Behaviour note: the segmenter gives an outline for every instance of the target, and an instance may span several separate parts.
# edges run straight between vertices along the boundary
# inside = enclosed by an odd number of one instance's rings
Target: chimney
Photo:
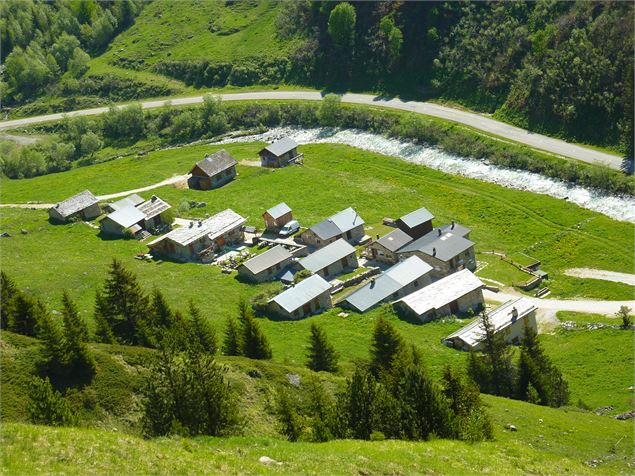
[[[438,236],[441,236],[442,232],[440,228],[436,231],[438,231]]]
[[[453,230],[455,226],[455,224],[454,220],[452,220],[451,225],[451,230]]]
[[[189,228],[193,228],[194,224],[191,220],[189,223]]]
[[[153,195],[151,198],[151,202],[152,202],[156,201],[157,197]]]
[[[435,255],[436,257],[436,248],[433,248],[432,253],[433,258]]]
[[[201,227],[202,225],[202,221],[199,220],[198,223],[198,227]]]
[[[372,278],[370,283],[370,287],[371,289],[374,288],[376,282],[375,278]]]
[[[380,239],[380,235],[378,233],[376,236],[377,241],[378,240]]]
[[[518,311],[516,307],[513,307],[512,312],[512,321],[515,321],[518,317]]]

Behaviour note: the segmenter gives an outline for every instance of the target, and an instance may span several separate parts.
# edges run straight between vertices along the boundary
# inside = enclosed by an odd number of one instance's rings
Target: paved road
[[[527,297],[537,308],[545,310],[562,311],[571,311],[609,315],[615,314],[621,306],[626,306],[635,309],[635,300],[627,301],[605,301],[580,299],[576,300],[546,299]],[[511,299],[517,298],[521,295],[502,292],[497,293],[486,290],[484,292],[485,298],[496,302],[505,302]]]
[[[622,163],[622,158],[595,150],[568,143],[564,141],[533,133],[495,120],[482,115],[428,102],[406,101],[395,98],[390,99],[370,95],[349,93],[342,96],[342,102],[391,108],[424,114],[460,123],[491,134],[527,145],[533,148],[591,163],[601,163],[618,170]],[[322,100],[321,92],[286,91],[269,91],[226,94],[218,95],[225,101],[250,100]],[[97,108],[45,115],[0,122],[0,130],[6,130],[18,127],[62,119],[64,115],[73,116],[83,116],[100,114],[107,111],[107,107]],[[202,103],[203,95],[183,98],[166,99],[141,102],[143,109],[162,107],[168,102],[175,106]]]
[[[623,283],[631,285],[635,285],[635,274],[622,273],[609,271],[586,268],[572,268],[565,271],[564,274],[569,276],[583,278],[588,278]]]

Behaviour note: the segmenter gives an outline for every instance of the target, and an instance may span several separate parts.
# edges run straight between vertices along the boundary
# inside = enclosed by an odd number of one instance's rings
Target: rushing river
[[[548,195],[561,199],[566,199],[584,208],[598,212],[617,220],[635,223],[635,198],[629,197],[614,196],[526,171],[503,168],[483,161],[461,157],[447,153],[434,147],[424,146],[358,130],[323,128],[306,129],[294,128],[275,128],[261,134],[227,138],[217,143],[253,142],[258,141],[270,142],[287,135],[300,144],[321,143],[332,143],[349,145],[357,148],[390,156],[452,174],[473,178],[510,188]]]

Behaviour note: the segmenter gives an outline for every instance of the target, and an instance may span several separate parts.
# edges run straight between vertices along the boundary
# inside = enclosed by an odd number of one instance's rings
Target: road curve
[[[423,114],[463,124],[499,137],[527,145],[533,148],[561,156],[572,158],[589,163],[602,164],[614,169],[620,169],[622,162],[621,157],[566,142],[561,140],[530,132],[479,114],[428,102],[406,101],[396,98],[387,98],[364,94],[347,93],[342,96],[342,102],[398,109]],[[298,91],[264,91],[240,93],[219,94],[223,101],[256,100],[320,100],[324,97],[321,92]],[[37,116],[0,122],[0,130],[4,130],[51,121],[59,120],[66,116],[85,116],[101,114],[107,111],[109,107],[100,107],[69,112]],[[203,102],[203,95],[189,97],[171,98],[140,102],[144,109],[161,107],[169,103],[174,106],[181,106],[197,104]]]

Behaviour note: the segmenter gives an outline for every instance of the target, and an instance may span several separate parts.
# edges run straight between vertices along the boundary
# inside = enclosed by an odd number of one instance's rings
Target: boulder
[[[509,430],[510,431],[515,432],[517,431],[517,427],[514,425],[509,423],[505,425],[505,429]]]

